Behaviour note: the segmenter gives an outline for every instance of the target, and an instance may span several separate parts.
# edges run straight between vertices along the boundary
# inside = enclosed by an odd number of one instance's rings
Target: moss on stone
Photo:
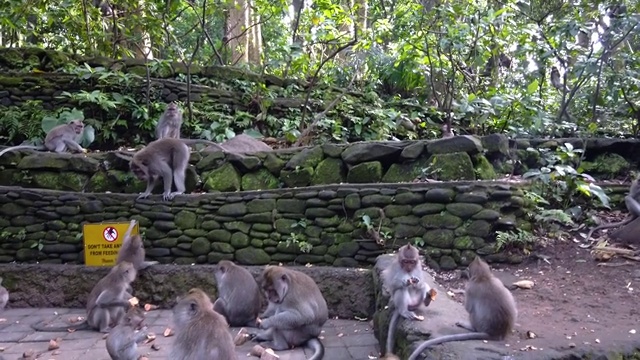
[[[241,177],[237,170],[231,164],[227,163],[217,169],[213,170],[205,175],[203,177],[204,188],[208,191],[214,190],[221,191],[239,191],[241,188]]]
[[[280,175],[280,172],[287,162],[284,160],[280,158],[275,154],[271,153],[269,153],[262,163],[272,174],[277,175],[275,176]]]
[[[54,172],[42,171],[44,172],[35,172],[31,175],[33,180],[33,184],[38,187],[47,189],[64,190],[68,190],[78,192],[83,192],[85,183],[90,179],[87,175],[69,172],[58,173]]]
[[[433,155],[429,158],[429,162],[432,172],[438,180],[448,181],[457,180],[474,180],[476,179],[474,167],[469,154],[465,152],[459,152],[455,153],[445,153]]]
[[[345,165],[341,159],[335,158],[326,158],[318,164],[314,173],[311,180],[311,185],[326,184],[337,184],[341,183],[345,181]]]
[[[497,178],[496,172],[492,165],[485,156],[478,154],[474,156],[475,169],[478,180],[493,180]]]
[[[23,80],[21,77],[12,77],[0,76],[0,85],[6,86],[9,87],[18,87],[22,84]]]
[[[301,168],[315,168],[322,161],[324,157],[324,153],[321,146],[315,146],[315,147],[303,149],[292,157],[287,164],[287,167],[291,169],[300,167]]]
[[[297,168],[294,170],[281,170],[281,180],[285,183],[287,187],[304,187],[309,185],[314,172],[313,168],[309,167],[303,168]]]
[[[347,180],[350,183],[373,183],[380,182],[382,178],[382,164],[378,161],[372,161],[370,162],[365,162],[355,165],[348,171]]]
[[[274,176],[265,168],[261,168],[256,171],[243,175],[241,181],[242,190],[255,190],[276,189],[279,187],[280,181]]]
[[[581,164],[582,169],[587,173],[596,173],[600,175],[600,177],[610,179],[627,173],[631,167],[631,165],[625,158],[618,154],[614,153],[607,153],[596,156],[592,162],[586,161]]]

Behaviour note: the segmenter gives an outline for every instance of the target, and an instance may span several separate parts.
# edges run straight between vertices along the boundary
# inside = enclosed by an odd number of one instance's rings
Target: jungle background
[[[634,138],[638,135],[640,115],[638,2],[526,1],[350,0],[238,1],[180,0],[152,1],[126,0],[115,3],[100,0],[64,1],[59,2],[3,0],[0,9],[0,50],[32,48],[53,50],[74,58],[47,65],[49,72],[71,75],[96,86],[94,91],[63,92],[60,97],[78,106],[51,108],[34,99],[12,106],[0,105],[0,142],[10,145],[41,138],[50,127],[80,117],[89,125],[83,144],[94,150],[108,150],[151,142],[155,124],[167,104],[161,93],[140,90],[154,77],[195,86],[233,90],[241,94],[242,110],[220,101],[194,100],[190,95],[178,100],[186,113],[182,136],[222,142],[240,133],[276,140],[269,145],[283,147],[338,142],[440,138],[449,129],[458,135],[506,134],[509,138],[590,137]],[[546,217],[568,224],[572,219],[584,219],[584,199],[597,199],[599,205],[609,206],[608,197],[582,167],[583,149],[561,143],[550,151],[535,149],[547,165],[524,174],[543,185],[529,196],[532,201],[562,211]],[[211,66],[263,76],[265,82],[247,81],[240,77],[219,81],[200,75],[197,69]],[[77,59],[117,58],[144,63],[145,73],[123,72],[118,66],[92,66]],[[0,55],[0,68],[35,74],[43,72],[42,63],[16,60]],[[625,163],[612,169],[612,176],[627,181],[631,164]],[[290,97],[299,100],[299,106],[277,107],[274,100]],[[185,69],[179,74],[164,69]]]
[[[449,1],[445,0],[234,0],[152,0],[90,1],[0,0],[0,85],[13,86],[6,72],[39,74],[44,71],[74,76],[96,88],[59,94],[62,102],[76,105],[50,108],[36,98],[12,106],[0,104],[0,144],[11,145],[42,138],[49,128],[77,117],[89,124],[84,145],[95,151],[144,145],[153,139],[153,130],[168,100],[144,85],[157,78],[193,86],[239,92],[242,108],[226,102],[186,97],[177,99],[185,112],[182,136],[222,141],[244,132],[278,147],[376,140],[439,139],[448,128],[458,135],[504,134],[511,139],[544,138],[636,138],[640,129],[640,41],[638,1],[530,0]],[[626,211],[594,212],[593,207],[609,208],[609,197],[589,174],[598,173],[598,178],[627,181],[637,162],[606,159],[586,165],[583,148],[559,141],[555,145],[523,150],[513,161],[515,170],[523,155],[536,154],[544,165],[523,174],[533,185],[525,191],[525,200],[531,203],[534,228],[495,234],[499,248],[536,254],[514,271],[536,283],[536,290],[517,293],[518,302],[534,304],[521,307],[520,321],[545,339],[549,347],[614,342],[627,336],[638,313],[632,284],[640,278],[640,272],[632,267],[639,258],[635,252],[614,266],[594,267],[594,257],[602,263],[619,256],[591,250],[606,246],[606,239],[596,244],[583,241],[587,230],[596,222],[625,218]],[[35,61],[9,56],[11,49],[37,48],[68,54],[43,68],[42,56]],[[116,58],[146,65],[142,73],[123,72],[118,66],[87,65],[81,58]],[[200,68],[214,66],[228,77],[223,81],[200,75]],[[619,205],[629,186],[620,186],[614,203]],[[452,275],[439,278],[450,288],[457,287]],[[549,324],[549,316],[579,328]],[[246,81],[257,74],[266,81]],[[278,106],[289,97],[291,106]],[[251,75],[235,76],[240,71]]]
[[[217,65],[246,69],[259,74],[298,80],[285,87],[274,90],[265,85],[246,89],[246,102],[255,105],[245,113],[224,113],[224,105],[195,102],[187,105],[190,110],[185,133],[221,141],[235,133],[253,131],[295,143],[309,126],[315,127],[313,141],[345,141],[431,138],[440,136],[441,123],[449,123],[457,134],[505,133],[511,137],[594,136],[636,137],[640,118],[638,2],[536,1],[363,1],[177,1],[64,1],[60,2],[3,0],[0,12],[0,46],[7,48],[32,46],[86,56],[146,59],[149,68],[157,70],[177,62],[189,67]],[[69,94],[83,110],[87,121],[98,129],[96,142],[105,146],[147,140],[110,133],[128,128],[151,129],[164,107],[156,94],[136,94],[99,91]],[[11,143],[42,135],[39,123],[44,116],[59,116],[62,109],[40,112],[35,102],[18,109],[1,109],[2,142]],[[314,112],[307,103],[298,110],[276,116],[269,112],[271,98],[301,86],[309,98],[325,100],[324,106]],[[93,79],[98,83],[137,84],[147,79],[106,68],[70,65],[57,70]],[[322,96],[327,85],[364,94],[363,100],[373,105],[365,113],[355,114],[348,100]],[[195,76],[181,76],[174,80],[219,87]],[[224,84],[235,87],[249,86],[238,81]],[[96,118],[93,106],[105,110]]]

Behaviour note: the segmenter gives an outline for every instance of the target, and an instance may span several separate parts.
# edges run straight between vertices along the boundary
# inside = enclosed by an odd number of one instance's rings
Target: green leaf
[[[81,145],[84,147],[88,147],[95,139],[95,129],[92,125],[88,125],[86,126],[85,126],[82,134]]]

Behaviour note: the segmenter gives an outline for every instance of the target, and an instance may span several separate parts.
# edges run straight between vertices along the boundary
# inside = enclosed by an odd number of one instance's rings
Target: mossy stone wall
[[[491,182],[456,182],[458,183],[341,185],[235,193],[203,194],[179,196],[171,202],[162,202],[159,198],[135,201],[136,195],[93,193],[68,193],[56,191],[0,187],[0,262],[83,263],[82,224],[87,223],[139,220],[148,257],[161,263],[194,264],[216,263],[223,258],[246,265],[261,265],[273,263],[330,265],[337,266],[366,266],[374,263],[377,256],[408,241],[420,244],[434,268],[451,269],[468,264],[476,254],[481,254],[491,261],[520,261],[521,257],[496,253],[494,246],[495,231],[531,227],[524,219],[522,192],[514,184]],[[384,245],[369,238],[365,224],[365,214],[371,219],[370,225],[381,233],[385,241]]]
[[[508,139],[503,136],[490,136],[504,145],[491,151],[485,150],[482,145],[484,139],[471,136],[460,136],[454,138],[424,141],[380,142],[366,142],[349,144],[331,144],[243,155],[216,151],[192,152],[190,168],[187,173],[187,191],[220,192],[296,188],[315,185],[349,183],[403,183],[426,179],[448,181],[457,180],[496,179],[495,166],[501,166],[506,159]],[[36,153],[28,150],[8,153],[0,157],[0,185],[29,187],[80,192],[115,192],[134,193],[141,192],[146,185],[134,178],[130,172],[128,162],[118,157],[112,152],[74,154]]]

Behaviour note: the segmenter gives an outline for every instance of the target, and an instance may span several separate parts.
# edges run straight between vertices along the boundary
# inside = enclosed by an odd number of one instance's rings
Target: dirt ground
[[[640,262],[626,260],[628,265],[615,267],[599,266],[590,249],[581,249],[575,241],[563,241],[532,252],[547,258],[548,263],[536,256],[532,256],[522,264],[516,265],[493,264],[494,273],[507,284],[524,279],[532,280],[535,284],[532,289],[520,289],[512,290],[518,305],[518,319],[516,327],[515,346],[522,351],[534,351],[546,348],[564,352],[573,348],[583,350],[608,351],[637,346],[640,342],[640,310],[638,293],[640,293]],[[450,291],[464,288],[464,280],[459,279],[459,272],[448,272],[435,275],[437,281]],[[608,263],[625,263],[625,259],[615,258]],[[462,302],[463,295],[456,294],[454,298]],[[531,339],[527,332],[533,332],[537,338]]]

